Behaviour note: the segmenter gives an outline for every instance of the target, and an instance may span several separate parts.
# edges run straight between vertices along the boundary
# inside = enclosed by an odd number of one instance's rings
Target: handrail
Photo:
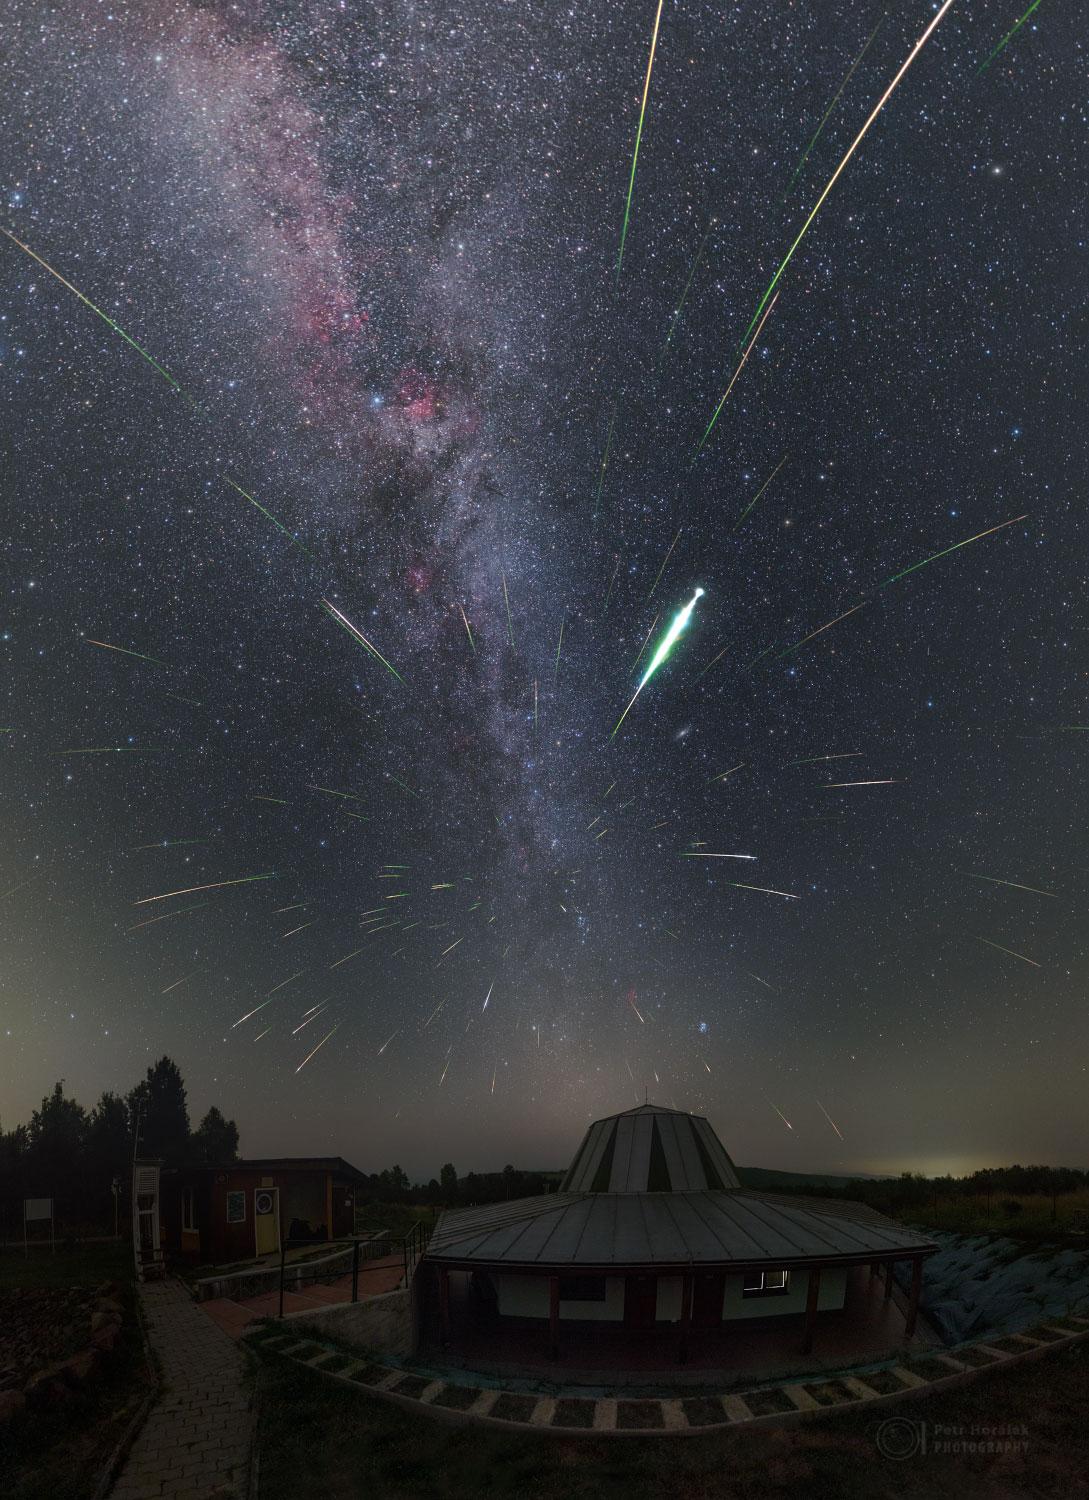
[[[337,1244],[351,1250],[351,1303],[359,1301],[359,1277],[361,1273],[361,1260],[392,1258],[400,1247],[403,1264],[404,1286],[409,1285],[416,1266],[423,1254],[430,1236],[431,1226],[426,1227],[417,1220],[407,1234],[396,1241],[387,1226],[375,1226],[379,1233],[388,1237],[381,1256],[361,1256],[361,1246],[375,1246],[377,1236],[373,1232],[366,1236],[356,1235],[333,1241],[317,1242],[309,1239],[297,1240],[286,1239],[281,1241],[279,1276],[279,1299],[278,1318],[283,1319],[285,1282],[287,1269],[286,1254],[288,1249],[304,1245],[313,1246],[322,1243],[332,1251],[314,1263],[319,1266],[334,1258],[337,1252],[331,1248]],[[299,1267],[298,1283],[302,1278],[308,1262],[294,1262],[292,1268]]]

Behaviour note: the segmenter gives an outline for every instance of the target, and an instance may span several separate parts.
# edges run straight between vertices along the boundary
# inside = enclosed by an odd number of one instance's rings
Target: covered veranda
[[[804,1310],[796,1314],[728,1319],[707,1315],[707,1282],[721,1286],[722,1274],[704,1269],[683,1271],[680,1316],[675,1322],[606,1321],[560,1318],[560,1275],[549,1276],[550,1314],[548,1318],[506,1318],[475,1293],[481,1267],[422,1266],[420,1347],[439,1355],[445,1364],[499,1374],[522,1374],[554,1379],[562,1367],[564,1378],[590,1384],[611,1382],[654,1383],[655,1376],[668,1372],[671,1380],[698,1384],[710,1374],[754,1380],[878,1360],[908,1346],[929,1347],[941,1341],[919,1313],[922,1255],[906,1260],[907,1290],[896,1284],[893,1260],[809,1266]],[[822,1269],[845,1277],[843,1307],[819,1308]],[[646,1268],[629,1273],[633,1283],[647,1281]]]

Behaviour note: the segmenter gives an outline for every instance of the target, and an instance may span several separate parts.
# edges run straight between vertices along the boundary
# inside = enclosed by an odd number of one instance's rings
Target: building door
[[[624,1322],[626,1326],[637,1328],[651,1328],[655,1326],[657,1305],[657,1277],[653,1275],[630,1275],[625,1278]]]
[[[280,1246],[279,1188],[258,1188],[254,1194],[256,1254],[259,1256],[278,1253]]]
[[[692,1321],[694,1327],[703,1328],[716,1327],[722,1322],[725,1285],[725,1273],[699,1273],[694,1276],[693,1292]]]

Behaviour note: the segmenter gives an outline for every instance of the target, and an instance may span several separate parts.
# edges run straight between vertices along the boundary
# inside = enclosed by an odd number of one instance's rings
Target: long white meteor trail
[[[654,654],[632,698],[613,730],[610,739],[614,738],[631,708],[644,687],[670,654],[676,642],[687,626],[698,599],[706,593],[702,587],[697,587],[691,600],[677,614]]]

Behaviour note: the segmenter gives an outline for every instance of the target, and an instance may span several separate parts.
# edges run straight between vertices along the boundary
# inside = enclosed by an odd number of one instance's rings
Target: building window
[[[195,1217],[195,1195],[193,1187],[187,1187],[182,1189],[182,1229],[187,1232],[195,1232],[197,1227]]]
[[[602,1302],[606,1301],[606,1277],[579,1276],[581,1277],[559,1277],[559,1297],[561,1301]]]
[[[743,1296],[751,1297],[786,1294],[789,1289],[789,1272],[785,1270],[772,1270],[763,1272],[751,1272],[744,1275]]]
[[[246,1218],[246,1195],[244,1190],[234,1190],[228,1192],[226,1196],[226,1218],[228,1224],[244,1223]]]

